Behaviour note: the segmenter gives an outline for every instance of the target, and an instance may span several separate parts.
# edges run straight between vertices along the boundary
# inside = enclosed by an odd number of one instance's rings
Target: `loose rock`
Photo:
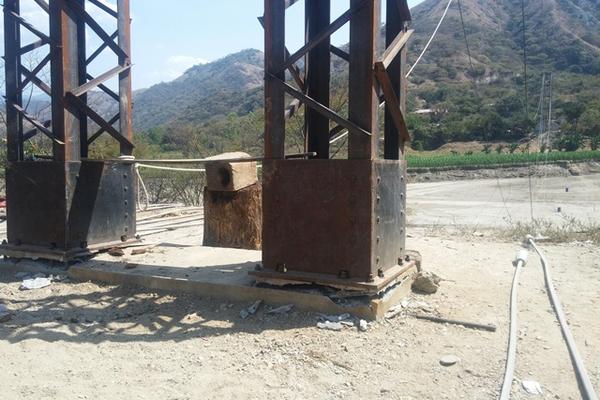
[[[362,320],[362,318],[359,322],[359,330],[362,332],[366,332],[368,329],[368,324],[366,320]]]
[[[343,325],[339,322],[334,322],[327,321],[323,322],[320,322],[316,324],[319,329],[323,329],[335,331],[340,331],[343,329]]]
[[[434,273],[430,272],[423,271],[418,273],[417,277],[412,286],[412,289],[417,292],[428,294],[432,294],[436,293],[439,288],[439,283],[441,282],[441,278]]]
[[[23,281],[20,287],[21,290],[31,290],[40,289],[51,285],[52,281],[50,278],[42,277],[35,277],[37,278],[23,280]]]
[[[460,362],[460,358],[454,355],[445,355],[439,361],[442,366],[446,366],[446,367],[455,365],[456,364],[459,362]]]

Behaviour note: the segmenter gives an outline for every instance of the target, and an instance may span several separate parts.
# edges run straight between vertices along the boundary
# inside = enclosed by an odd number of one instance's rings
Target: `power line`
[[[464,21],[462,8],[460,0],[458,0],[458,6],[460,17],[463,32],[466,46],[467,54],[468,54],[469,62],[472,71],[474,74],[474,66],[473,66],[471,54],[466,30]]]
[[[429,47],[436,35],[441,25],[447,14],[451,4],[452,4],[453,0],[449,0],[444,12],[433,33],[428,41],[426,45],[417,59],[414,64],[411,68],[406,75],[407,78],[411,75],[413,71],[420,61]]]

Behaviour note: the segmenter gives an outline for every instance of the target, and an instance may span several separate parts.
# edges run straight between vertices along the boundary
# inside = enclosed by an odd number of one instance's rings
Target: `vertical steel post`
[[[77,20],[78,62],[77,64],[79,85],[84,85],[87,81],[86,43],[86,25],[84,19],[78,16]],[[80,129],[79,136],[80,134],[80,154],[82,158],[88,158],[88,128],[87,117],[85,113],[80,111],[79,113]],[[82,9],[85,9],[86,0],[76,0],[76,1]],[[85,94],[80,97],[83,102],[87,104],[87,94]]]
[[[391,63],[387,69],[394,91],[399,100],[402,112],[404,113],[406,108],[406,92],[407,88],[405,75],[407,51],[406,45],[400,53]],[[401,138],[398,130],[387,104],[386,106],[385,117],[384,139],[384,158],[389,159],[398,160],[404,152],[404,142]],[[400,10],[398,0],[387,0],[386,15],[386,47],[390,46],[399,33],[403,32],[405,22]]]
[[[69,9],[69,0],[54,0],[49,3],[50,18],[51,58],[52,100],[52,111],[53,131],[56,138],[65,144],[54,143],[54,159],[61,162],[79,161],[81,152],[80,141],[80,112],[69,107],[66,101],[66,93],[79,86],[79,74],[78,69],[79,61],[77,17],[74,11]]]
[[[358,132],[349,132],[348,147],[348,155],[350,159],[378,159],[378,128],[377,119],[378,97],[375,91],[373,68],[376,57],[380,18],[380,0],[373,0],[366,3],[354,13],[350,20],[349,91],[348,107],[349,111],[349,120],[371,133],[371,137]],[[358,7],[363,1],[361,0],[350,0],[351,7]]]
[[[132,115],[132,87],[131,68],[119,73],[119,89],[120,133],[124,136],[131,142],[133,142]],[[118,44],[127,56],[125,57],[119,57],[119,66],[127,66],[131,65],[131,29],[130,0],[117,0],[118,20]],[[132,155],[133,149],[124,145],[120,145],[120,151],[121,155]]]
[[[329,107],[330,101],[330,37],[308,52],[306,63],[306,74],[305,83],[307,95],[324,106]],[[311,108],[306,108],[305,115],[306,132],[308,143],[308,152],[317,152],[317,158],[324,159],[329,159],[329,119]],[[331,11],[330,0],[306,0],[305,7],[305,34],[307,43],[313,39],[329,25]]]
[[[285,110],[285,94],[283,88],[277,83],[276,79],[285,80],[285,71],[278,72],[285,61],[285,0],[265,0],[265,12],[264,16],[265,32],[265,121],[264,148],[264,157],[270,159],[283,159],[285,152],[285,120],[284,116]]]
[[[21,44],[20,35],[20,24],[12,13],[19,15],[20,4],[20,0],[4,0],[4,38],[5,54],[4,58],[5,64],[6,113],[7,143],[7,161],[19,161],[23,159],[22,133],[22,117],[11,104],[22,105],[20,70],[21,60],[19,53]]]

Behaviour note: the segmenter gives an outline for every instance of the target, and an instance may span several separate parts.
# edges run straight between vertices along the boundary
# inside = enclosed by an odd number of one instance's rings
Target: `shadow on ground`
[[[0,325],[0,339],[14,343],[34,339],[50,342],[62,341],[84,343],[120,342],[180,342],[192,339],[225,335],[237,333],[259,334],[266,330],[286,330],[315,325],[314,316],[309,313],[295,310],[282,314],[270,315],[266,313],[271,307],[263,304],[257,313],[245,320],[239,316],[240,311],[251,304],[235,302],[183,293],[156,291],[133,286],[105,286],[89,283],[57,282],[48,287],[32,291],[19,291],[20,280],[16,279],[13,272],[0,272],[0,302],[5,304],[15,313],[10,321]],[[213,273],[221,273],[229,269],[240,271],[240,265],[214,267]]]

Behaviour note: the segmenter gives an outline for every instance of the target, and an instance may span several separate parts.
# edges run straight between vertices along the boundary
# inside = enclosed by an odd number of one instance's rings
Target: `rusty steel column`
[[[120,133],[124,136],[131,142],[133,141],[132,116],[132,91],[131,68],[128,68],[119,74],[119,89]],[[130,4],[130,0],[117,0],[118,20],[118,44],[127,56],[119,55],[119,65],[123,67],[131,66],[131,27]],[[121,144],[120,149],[121,155],[132,155],[134,151],[132,147]]]
[[[78,77],[78,86],[84,85],[87,81],[87,71],[86,48],[86,24],[82,17],[78,17],[76,22],[77,26],[77,37],[78,47],[77,45],[78,57],[77,69]],[[85,113],[79,110],[78,115],[80,123],[79,127],[80,145],[80,155],[83,159],[88,157],[88,128],[87,117]],[[75,0],[80,7],[85,10],[85,4],[86,0]],[[87,93],[81,96],[82,101],[87,104]]]
[[[328,37],[309,52],[306,58],[306,76],[305,80],[306,94],[326,107],[330,106],[330,38]],[[308,147],[308,152],[316,152],[319,159],[329,159],[329,119],[311,108],[306,108],[305,113],[305,123]],[[306,43],[310,42],[329,25],[331,11],[330,0],[306,0],[305,7],[305,15]]]
[[[21,44],[20,31],[20,25],[15,15],[19,15],[20,0],[4,0],[4,38],[5,54],[4,58],[5,66],[6,113],[7,137],[7,158],[8,162],[23,160],[23,154],[22,138],[23,130],[22,117],[12,105],[22,106],[21,81],[20,67],[21,63],[20,48]]]
[[[286,4],[285,0],[265,0],[264,26],[265,30],[265,120],[264,147],[264,157],[268,159],[283,159],[285,151],[285,94],[283,88],[276,81],[285,79],[285,71],[279,71],[285,60],[286,53],[285,48],[285,16]]]
[[[378,155],[378,98],[375,87],[373,69],[376,56],[380,24],[380,0],[373,0],[365,3],[361,0],[350,0],[351,7],[358,7],[363,3],[362,7],[353,14],[350,20],[349,81],[348,119],[372,135],[370,136],[350,131],[348,143],[348,154],[350,159],[376,159]]]
[[[79,86],[80,78],[78,69],[79,63],[78,36],[78,24],[77,17],[74,12],[69,6],[69,0],[54,0],[49,3],[51,51],[52,111],[53,132],[56,138],[65,144],[54,142],[53,152],[55,160],[64,162],[81,160],[80,131],[80,112],[69,105],[66,100],[67,93]]]
[[[49,259],[67,261],[127,242],[136,241],[136,222],[135,196],[137,183],[133,163],[88,159],[88,146],[104,133],[121,143],[121,154],[131,155],[133,150],[131,125],[130,18],[128,0],[118,0],[118,12],[109,4],[95,0],[65,0],[35,1],[35,6],[49,16],[49,34],[27,22],[19,12],[19,0],[5,0],[5,39],[8,157],[6,172],[7,216],[7,243],[0,245],[0,253],[8,257]],[[22,101],[22,91],[31,84],[51,97],[51,120],[40,121],[28,111]],[[120,112],[106,120],[88,104],[87,95],[94,89],[102,90],[119,104]],[[53,160],[23,156],[24,142],[41,134],[53,142]],[[119,64],[95,78],[87,73],[87,65],[108,49],[118,56]],[[31,71],[21,64],[21,55],[49,45],[49,53]],[[114,18],[119,29],[112,34],[107,33],[89,10],[94,7]],[[86,59],[86,32],[88,28],[102,40],[102,44]],[[36,40],[22,47],[19,31],[24,28],[36,36]],[[107,81],[119,75],[119,93],[105,85]],[[88,137],[88,117],[94,122],[98,129],[92,136]],[[46,82],[40,74],[50,62],[50,82]],[[120,118],[120,130],[114,127]]]
[[[405,25],[410,19],[410,13],[406,7],[403,7],[402,2],[395,0],[387,0],[386,15],[386,47],[390,46],[399,34],[405,30]],[[405,76],[407,71],[406,65],[407,55],[407,47],[404,47],[400,52],[399,56],[395,57],[387,69],[394,91],[400,102],[400,107],[403,114],[405,114],[406,108],[406,100],[407,80]],[[400,159],[404,152],[404,142],[400,137],[400,133],[395,124],[394,119],[388,105],[386,105],[385,118],[384,139],[384,158],[389,159],[396,160]]]

